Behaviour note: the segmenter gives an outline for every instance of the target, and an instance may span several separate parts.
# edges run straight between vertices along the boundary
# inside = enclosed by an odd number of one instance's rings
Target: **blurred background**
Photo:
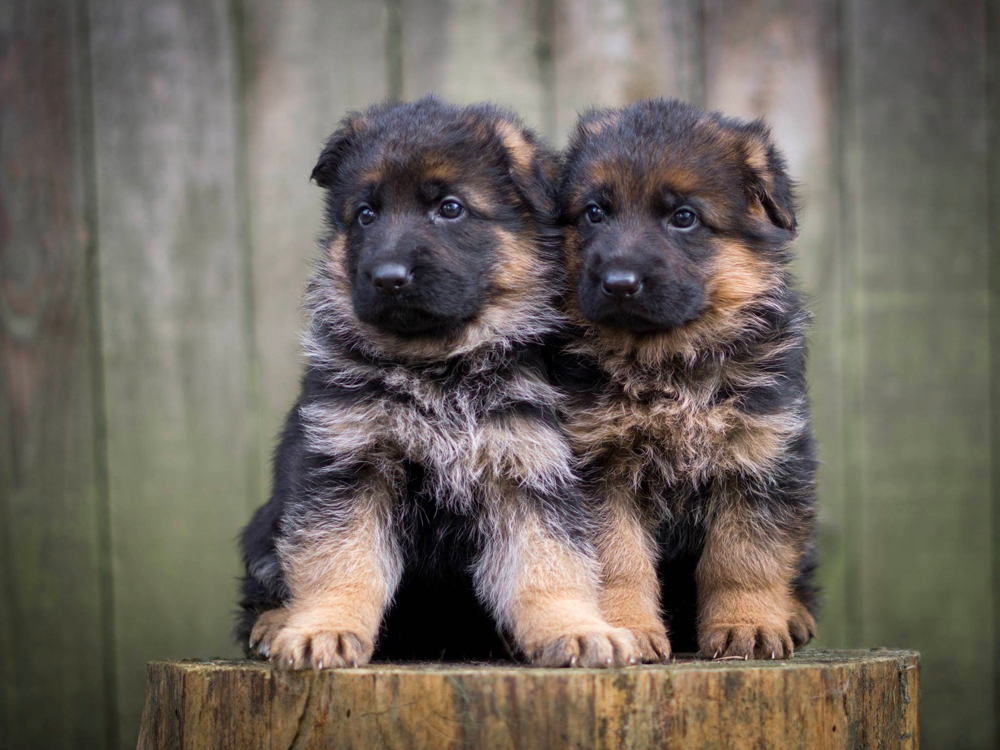
[[[430,91],[459,102],[488,98],[511,105],[558,146],[563,144],[579,109],[651,96],[678,96],[734,115],[767,117],[789,159],[804,201],[797,273],[814,301],[811,378],[821,456],[822,570],[827,605],[819,627],[822,646],[911,647],[923,652],[921,708],[925,747],[988,748],[997,743],[997,510],[1000,506],[1000,22],[996,6],[983,0],[341,0],[4,0],[0,5],[0,691],[0,746],[135,747],[147,659],[236,655],[230,634],[238,563],[234,536],[268,491],[268,453],[299,376],[298,303],[320,221],[320,191],[307,180],[322,143],[346,110],[388,97],[412,99]]]

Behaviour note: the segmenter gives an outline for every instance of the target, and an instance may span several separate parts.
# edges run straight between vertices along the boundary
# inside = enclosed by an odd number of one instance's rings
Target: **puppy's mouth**
[[[469,319],[441,315],[427,309],[415,301],[398,298],[391,301],[387,301],[365,310],[357,310],[359,317],[363,322],[373,325],[380,330],[406,338],[427,337],[444,337],[461,329]]]
[[[586,316],[593,321],[602,325],[642,334],[667,332],[683,324],[670,324],[647,317],[638,311],[625,309],[625,305],[616,305],[595,316]]]
[[[701,313],[700,305],[672,301],[662,301],[654,307],[662,307],[667,309],[649,309],[649,303],[653,300],[641,299],[609,299],[603,296],[581,301],[581,311],[586,318],[600,325],[628,331],[639,334],[650,334],[665,333],[681,328],[697,319]]]

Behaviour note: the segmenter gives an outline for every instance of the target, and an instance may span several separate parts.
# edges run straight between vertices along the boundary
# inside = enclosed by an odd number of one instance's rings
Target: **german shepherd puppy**
[[[246,571],[239,634],[250,647],[283,667],[320,669],[364,664],[372,657],[383,619],[404,576],[424,576],[421,591],[434,591],[433,574],[458,575],[526,656],[537,664],[595,666],[630,663],[638,654],[630,632],[608,625],[599,613],[597,564],[572,468],[571,453],[555,414],[560,397],[548,380],[541,346],[560,320],[552,300],[562,287],[555,203],[556,160],[539,139],[507,111],[486,104],[459,108],[429,98],[408,104],[384,104],[347,117],[327,143],[311,176],[326,192],[327,235],[307,296],[306,369],[299,398],[289,416],[275,458],[273,493],[242,534]],[[416,611],[401,626],[430,634],[428,623],[464,616],[417,597]],[[440,657],[437,643],[410,656]]]
[[[565,156],[560,193],[567,267],[573,287],[566,306],[580,329],[557,361],[558,378],[576,397],[567,415],[567,429],[602,513],[597,547],[603,570],[602,612],[611,624],[633,630],[645,655],[666,658],[671,650],[660,607],[670,623],[675,647],[711,657],[784,658],[814,635],[813,543],[815,462],[805,379],[805,329],[809,320],[787,270],[797,226],[792,184],[765,125],[705,113],[678,101],[648,100],[624,108],[593,111],[581,117]]]

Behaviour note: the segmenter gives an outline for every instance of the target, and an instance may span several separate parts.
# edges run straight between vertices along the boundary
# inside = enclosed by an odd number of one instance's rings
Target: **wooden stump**
[[[624,747],[761,748],[917,748],[919,655],[908,651],[805,651],[790,660],[778,662],[704,661],[682,659],[665,666],[643,666],[617,670],[545,669],[514,665],[437,664],[382,664],[348,670],[302,673],[280,672],[261,662],[153,662],[149,666],[139,748],[493,748],[620,748]]]

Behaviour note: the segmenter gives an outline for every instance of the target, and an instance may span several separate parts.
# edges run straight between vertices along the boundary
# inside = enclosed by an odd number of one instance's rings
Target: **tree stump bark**
[[[149,665],[139,748],[449,748],[810,748],[917,748],[918,740],[919,654],[908,651],[837,651],[807,650],[784,662],[678,660],[665,666],[641,666],[618,670],[546,669],[515,665],[443,664],[378,664],[349,670],[297,673],[275,671],[266,663],[241,661],[154,662]]]

